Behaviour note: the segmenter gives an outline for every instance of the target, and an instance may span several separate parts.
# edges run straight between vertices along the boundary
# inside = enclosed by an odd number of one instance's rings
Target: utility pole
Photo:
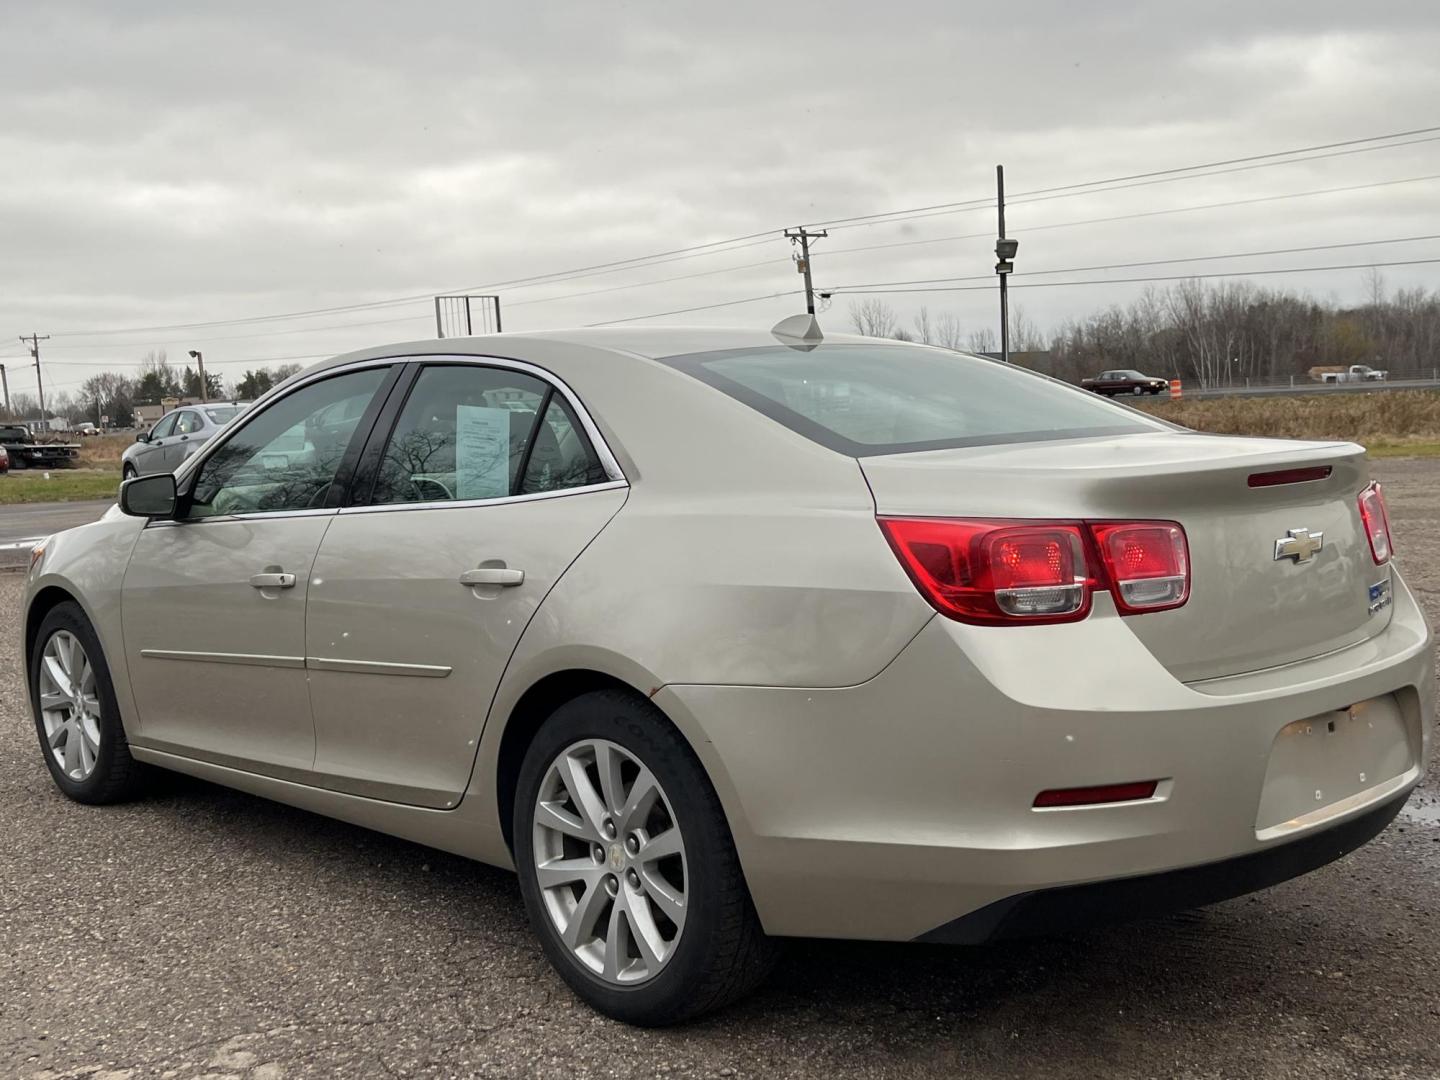
[[[18,339],[23,343],[27,343],[35,364],[37,379],[37,389],[42,427],[48,427],[48,422],[45,411],[40,360],[39,341],[49,339],[49,335],[40,335],[33,333],[28,338],[21,334]]]
[[[784,235],[792,241],[792,246],[799,240],[800,253],[796,260],[798,271],[803,274],[808,314],[814,316],[815,306],[811,271],[809,245],[810,240],[828,236],[826,229],[812,232],[802,226],[792,230],[786,230]]]
[[[202,403],[208,403],[208,386],[203,365],[203,353],[198,350],[189,350],[189,356],[196,360],[199,374],[200,394]]]
[[[8,378],[4,364],[0,364],[0,384],[3,384],[5,409],[7,416],[11,413],[10,398],[8,387]]]
[[[995,252],[998,259],[994,270],[999,278],[999,287],[1001,322],[1000,330],[1002,362],[1010,363],[1009,348],[1008,302],[1008,276],[1013,270],[1013,260],[1018,248],[1018,241],[1006,237],[1003,165],[996,165],[997,186],[998,236]]]

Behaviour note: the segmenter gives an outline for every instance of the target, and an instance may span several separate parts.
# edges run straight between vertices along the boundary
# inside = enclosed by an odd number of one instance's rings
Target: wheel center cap
[[[623,849],[620,844],[612,844],[609,849],[608,856],[608,861],[609,865],[612,869],[617,871],[624,868],[625,862],[625,857]]]

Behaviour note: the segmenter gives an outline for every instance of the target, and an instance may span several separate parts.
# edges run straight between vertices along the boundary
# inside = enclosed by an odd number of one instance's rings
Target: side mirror
[[[143,430],[137,433],[135,440],[138,443],[150,442],[150,437],[148,432]]]
[[[168,518],[173,516],[177,503],[177,489],[173,474],[166,473],[134,478],[123,482],[119,492],[119,505],[122,512],[128,515],[149,518]]]

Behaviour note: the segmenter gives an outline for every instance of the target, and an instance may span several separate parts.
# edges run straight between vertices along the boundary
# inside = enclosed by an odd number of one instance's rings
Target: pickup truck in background
[[[1369,381],[1385,381],[1389,371],[1376,369],[1362,364],[1347,366],[1319,366],[1310,368],[1308,374],[1313,380],[1328,384]]]
[[[37,442],[33,433],[24,425],[0,425],[0,442],[8,456],[10,469],[53,467],[71,467],[75,465],[81,446],[74,443]]]
[[[1104,370],[1096,377],[1082,379],[1081,387],[1101,395],[1112,396],[1120,394],[1140,395],[1148,393],[1154,395],[1167,392],[1169,388],[1168,380],[1143,374],[1134,370]]]

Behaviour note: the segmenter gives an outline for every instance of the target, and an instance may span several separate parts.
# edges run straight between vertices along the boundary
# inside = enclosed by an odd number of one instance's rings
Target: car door
[[[137,712],[138,744],[285,778],[309,777],[314,757],[314,734],[304,660],[305,606],[316,550],[340,503],[340,493],[353,468],[356,453],[398,371],[388,364],[320,376],[301,384],[240,421],[184,479],[175,520],[149,522],[137,538],[121,588],[123,640]],[[304,456],[274,452],[277,444],[289,445],[310,418],[339,401],[359,402],[353,421],[333,428]]]
[[[197,411],[190,409],[177,411],[173,435],[168,439],[164,451],[164,471],[175,471],[192,452],[204,441],[200,433],[204,426],[203,419]]]
[[[165,464],[165,448],[172,437],[177,420],[177,413],[173,412],[161,418],[150,430],[148,440],[141,444],[133,459],[138,475],[168,471]]]
[[[316,771],[324,785],[360,795],[431,807],[455,806],[467,784],[485,715],[513,649],[551,586],[625,502],[625,482],[577,403],[533,368],[487,363],[430,363],[418,371],[390,432],[382,422],[365,452],[354,505],[340,510],[321,544],[307,607],[306,646],[317,740]]]

